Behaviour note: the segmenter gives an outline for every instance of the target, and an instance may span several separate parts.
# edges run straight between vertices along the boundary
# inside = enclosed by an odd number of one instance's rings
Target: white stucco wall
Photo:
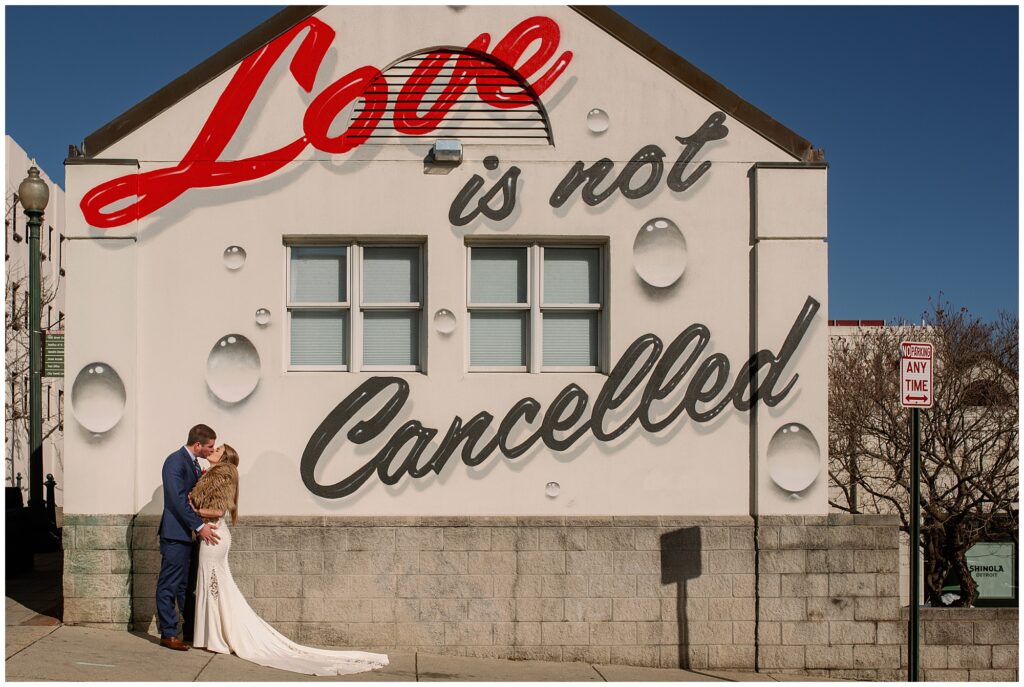
[[[727,390],[751,354],[752,302],[759,346],[778,351],[808,295],[822,304],[781,383],[800,372],[794,392],[770,412],[773,423],[799,422],[810,428],[822,449],[821,477],[801,499],[776,498],[769,512],[825,512],[825,420],[826,260],[822,232],[796,252],[763,249],[755,281],[751,281],[751,168],[755,162],[793,162],[792,157],[740,123],[727,118],[728,137],[705,145],[686,174],[706,160],[713,166],[690,190],[673,192],[663,182],[649,195],[632,201],[617,193],[594,208],[581,202],[579,193],[558,209],[547,198],[576,161],[615,160],[615,175],[643,145],[655,144],[665,152],[665,177],[684,147],[674,138],[692,135],[717,109],[569,8],[543,8],[562,28],[558,52],[574,51],[567,72],[543,96],[556,145],[464,145],[465,161],[448,174],[424,174],[423,159],[436,135],[414,144],[365,145],[337,157],[307,147],[297,160],[261,180],[191,191],[137,222],[113,229],[89,228],[78,204],[96,184],[135,171],[132,165],[81,164],[68,167],[68,231],[72,236],[73,297],[69,302],[68,375],[103,357],[122,377],[128,394],[124,414],[115,429],[98,437],[79,428],[68,433],[68,509],[77,513],[160,511],[160,465],[196,422],[206,422],[242,454],[243,512],[254,514],[749,514],[752,455],[761,455],[774,424],[751,432],[750,415],[729,406],[711,422],[695,423],[684,415],[657,436],[636,425],[607,445],[588,434],[566,453],[553,453],[540,444],[513,462],[496,452],[479,467],[465,467],[456,454],[439,474],[386,487],[374,477],[354,495],[334,501],[312,495],[300,480],[299,459],[312,433],[337,403],[374,375],[401,376],[410,386],[409,400],[384,435],[361,447],[336,436],[317,472],[321,483],[336,482],[373,457],[400,423],[413,418],[440,431],[425,454],[433,453],[453,418],[489,411],[496,426],[517,400],[530,395],[546,407],[570,381],[582,386],[593,403],[613,364],[636,337],[652,332],[667,345],[689,324],[703,323],[713,338],[699,360],[720,352],[731,362]],[[606,311],[608,350],[601,373],[484,373],[467,371],[466,243],[476,239],[577,238],[606,242],[608,266]],[[287,237],[413,238],[425,244],[424,355],[422,372],[288,372],[285,266]],[[316,16],[338,32],[310,95],[302,92],[285,68],[294,46],[271,73],[227,152],[240,158],[276,149],[301,135],[304,111],[315,94],[356,67],[384,67],[403,55],[436,45],[464,45],[486,30],[494,42],[533,12],[515,7],[328,7]],[[141,173],[167,167],[182,157],[235,72],[233,68],[104,151],[100,158],[137,160]],[[235,405],[219,402],[205,385],[206,358],[219,337],[240,333],[256,344],[262,363],[260,383],[249,398]],[[687,271],[673,286],[659,290],[642,283],[633,266],[633,242],[642,225],[657,216],[673,220],[687,239]],[[513,164],[522,169],[515,212],[502,222],[479,218],[463,228],[448,224],[448,206],[475,173],[493,185]],[[771,194],[790,198],[770,214],[777,225],[788,201],[800,227],[825,228],[824,169],[772,177]],[[451,337],[437,333],[430,320],[441,307],[455,312],[459,326]],[[224,268],[221,254],[230,244],[245,247],[248,261],[237,273]],[[601,135],[587,129],[586,114],[595,107],[607,111],[611,126]],[[263,306],[274,314],[270,326],[257,327],[252,314]],[[486,171],[481,162],[489,154],[500,158],[498,170]],[[544,496],[548,481],[562,485],[558,498]],[[807,206],[802,200],[808,182],[819,192]],[[670,399],[678,402],[693,372]]]

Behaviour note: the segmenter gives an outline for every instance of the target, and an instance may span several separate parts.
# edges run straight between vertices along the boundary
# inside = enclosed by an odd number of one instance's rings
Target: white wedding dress
[[[305,647],[289,640],[256,614],[250,606],[234,581],[227,559],[231,544],[231,535],[224,517],[217,522],[220,541],[215,545],[201,544],[197,580],[194,646],[220,653],[234,653],[241,658],[261,665],[288,671],[321,676],[351,674],[388,666],[388,657],[382,654],[354,651],[340,651]]]

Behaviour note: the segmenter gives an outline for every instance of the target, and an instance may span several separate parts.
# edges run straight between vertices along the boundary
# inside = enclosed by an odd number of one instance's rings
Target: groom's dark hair
[[[216,434],[214,430],[205,424],[197,424],[189,430],[186,445],[190,446],[196,443],[205,444],[209,441],[216,439]]]

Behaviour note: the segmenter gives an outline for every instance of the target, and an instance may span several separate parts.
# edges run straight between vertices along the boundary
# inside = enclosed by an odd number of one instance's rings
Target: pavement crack
[[[198,681],[202,674],[210,664],[217,654],[212,652],[207,662],[201,668],[193,679],[192,682]]]
[[[415,681],[419,682],[418,656],[418,652],[414,652],[414,665]]]
[[[5,663],[9,661],[17,656],[36,643],[45,638],[49,636],[57,629],[63,626],[62,624],[52,626],[49,632],[34,640],[24,647],[5,659]]]
[[[608,682],[608,679],[601,673],[596,664],[592,664],[591,666],[603,681]]]

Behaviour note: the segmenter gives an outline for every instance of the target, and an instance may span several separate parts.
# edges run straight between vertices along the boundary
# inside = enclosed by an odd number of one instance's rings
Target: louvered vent
[[[553,141],[546,113],[532,89],[515,70],[499,64],[485,54],[454,50],[433,50],[405,57],[383,71],[387,87],[386,100],[382,89],[361,99],[351,117],[370,116],[381,110],[379,121],[369,137],[369,143],[405,143],[428,136],[432,138],[456,138],[474,143],[510,144],[549,144]]]

